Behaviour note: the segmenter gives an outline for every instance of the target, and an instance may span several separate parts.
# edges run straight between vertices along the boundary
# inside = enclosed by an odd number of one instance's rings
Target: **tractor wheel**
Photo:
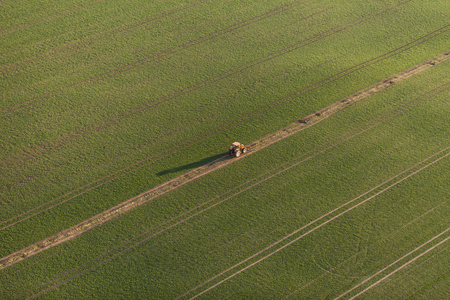
[[[245,146],[242,151],[243,155],[244,154],[247,152],[247,148]]]
[[[235,157],[239,157],[241,155],[241,151],[240,150],[236,150],[234,154]]]

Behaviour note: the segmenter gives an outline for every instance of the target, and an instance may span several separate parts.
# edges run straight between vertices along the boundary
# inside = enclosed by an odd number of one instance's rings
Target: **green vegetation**
[[[98,292],[103,297],[135,297],[174,298],[254,254],[306,224],[367,191],[448,146],[449,129],[445,122],[450,108],[446,102],[448,91],[442,88],[435,91],[445,91],[428,99],[420,95],[446,84],[449,66],[447,62],[352,107],[302,132],[236,162],[87,233],[81,237],[23,261],[2,271],[5,296],[19,295],[85,263],[81,268],[39,289],[35,293],[71,277],[109,258],[114,258],[59,287],[46,293],[46,297],[81,298]],[[227,297],[240,298],[244,295],[259,297],[282,297],[292,293],[298,296],[322,297],[339,295],[448,228],[449,206],[445,187],[448,182],[448,157],[437,162],[296,242],[206,294],[208,298]],[[425,101],[326,151],[247,190],[241,191],[255,182],[231,190],[260,175],[259,181],[301,160],[295,160],[265,175],[264,173],[334,138],[414,99]],[[409,286],[391,284],[377,293],[422,295],[431,291],[438,296],[448,272],[442,265],[444,245],[428,253],[410,268],[423,269],[422,262],[431,265],[422,279]],[[242,192],[226,201],[154,237],[148,237],[198,211],[192,212],[153,230],[160,224],[228,191],[213,204],[238,192]],[[421,164],[388,184],[393,183],[440,157],[443,153]],[[443,239],[428,245],[414,257]],[[405,262],[401,262],[389,269],[383,275]],[[129,245],[121,244],[136,237]],[[367,196],[380,191],[387,183]],[[137,245],[121,254],[127,247]],[[254,262],[260,255],[246,264]],[[105,255],[90,262],[99,255]]]
[[[0,43],[2,87],[1,117],[2,134],[0,222],[56,199],[52,204],[64,203],[14,225],[16,218],[0,225],[10,227],[0,230],[0,253],[2,257],[78,223],[186,171],[224,154],[229,143],[236,140],[247,144],[381,80],[448,51],[448,1],[407,1],[396,3],[386,1],[227,1],[162,1],[158,2],[136,1],[79,1],[70,3],[1,1]],[[449,132],[448,76],[450,65],[447,61],[286,139],[197,180],[85,234],[0,271],[0,299],[20,295],[82,265],[79,269],[25,295],[30,296],[85,271],[82,275],[44,293],[45,298],[87,298],[94,294],[104,298],[175,298],[325,214],[447,147]],[[275,250],[281,250],[204,294],[204,298],[285,297],[335,298],[448,228],[449,158],[443,158],[448,149],[364,197],[360,202],[440,157],[439,161],[282,249],[288,243],[319,224],[315,224],[199,288],[185,297],[196,295]],[[448,259],[448,242],[438,245],[449,233],[445,234],[344,297],[358,293],[424,251],[431,250],[362,295],[371,299],[383,295],[445,298],[449,272],[443,267]],[[378,125],[335,146],[301,163],[302,159],[327,147],[315,148],[411,100],[415,105]],[[326,78],[380,56],[385,58],[332,81]],[[436,30],[435,34],[392,56],[382,56]],[[175,220],[170,220],[212,199],[209,203]],[[125,168],[136,163],[142,167],[129,173]],[[278,106],[270,105],[275,100],[290,100]],[[323,32],[345,26],[326,37]],[[329,220],[343,210],[320,221]],[[136,237],[129,245],[121,244]]]

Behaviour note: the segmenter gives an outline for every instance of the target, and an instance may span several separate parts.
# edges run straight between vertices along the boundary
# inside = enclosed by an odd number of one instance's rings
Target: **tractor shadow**
[[[207,164],[213,162],[213,161],[222,157],[228,154],[229,153],[223,153],[205,158],[199,161],[188,164],[170,169],[166,170],[156,173],[156,175],[161,176],[167,175],[168,174],[175,173],[181,171],[193,169]]]

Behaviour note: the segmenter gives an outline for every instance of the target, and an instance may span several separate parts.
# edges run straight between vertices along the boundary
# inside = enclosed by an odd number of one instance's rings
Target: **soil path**
[[[278,131],[248,145],[248,153],[239,158],[231,158],[227,155],[221,157],[205,165],[199,167],[147,191],[105,211],[70,228],[0,259],[0,269],[4,268],[33,255],[76,237],[89,230],[101,225],[110,220],[126,212],[152,200],[192,181],[254,153],[302,130],[318,123],[336,113],[355,103],[365,99],[399,82],[407,79],[413,76],[449,59],[450,57],[450,51],[449,51],[431,60],[425,62],[382,81],[366,89],[337,102],[286,127]]]

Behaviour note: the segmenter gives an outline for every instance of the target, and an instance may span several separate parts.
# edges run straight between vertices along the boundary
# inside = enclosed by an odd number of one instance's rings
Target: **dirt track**
[[[367,21],[375,16],[368,16],[370,17],[358,18],[335,28],[332,28],[323,32],[306,38],[259,59],[250,62],[246,65],[239,66],[236,70],[219,75],[198,84],[184,88],[175,92],[144,104],[117,115],[80,129],[38,146],[31,148],[26,151],[5,159],[6,161],[15,160],[1,166],[0,168],[6,167],[60,147],[60,146],[79,137],[115,124],[120,120],[124,119],[148,109],[149,108],[177,97],[191,92],[201,87],[206,86],[233,75],[239,73],[256,65],[273,59],[291,52],[297,49],[316,42]],[[16,106],[31,102],[36,103],[46,100],[55,95],[63,90],[84,84],[92,83],[92,80],[103,80],[96,77],[99,77],[104,79],[106,75],[113,76],[123,72],[123,68],[142,63],[139,60],[122,66],[95,77],[89,78],[39,96],[8,108],[0,109],[0,121],[3,115],[9,114],[9,112],[2,113],[2,111],[13,109],[11,112],[26,107],[30,107],[31,104],[27,104],[21,108],[15,108]],[[241,28],[242,24],[256,21],[252,19],[239,22],[224,29],[225,33],[216,32],[210,37],[211,34],[204,35],[209,37],[207,40],[229,32],[233,27]],[[155,54],[145,58],[145,62],[152,57],[157,60],[162,54],[164,57],[180,50],[176,50],[185,44]],[[266,15],[274,11],[270,11],[256,17],[258,21],[267,17]],[[391,9],[410,1],[409,0],[376,14],[377,15],[385,13]],[[305,17],[309,18],[326,11],[326,9]],[[198,44],[197,38],[187,44]]]
[[[249,152],[244,157],[231,159],[227,156],[220,157],[214,161],[193,170],[156,187],[124,202],[81,223],[46,239],[25,248],[0,259],[0,269],[13,264],[27,257],[38,253],[80,235],[85,232],[102,224],[111,219],[140,205],[150,201],[187,183],[254,153],[272,144],[315,124],[344,109],[349,106],[385,89],[394,84],[432,67],[435,65],[445,61],[450,57],[450,51],[448,52],[380,82],[368,88],[327,107],[296,122],[274,133],[248,145]]]
[[[60,205],[79,196],[111,181],[166,157],[196,144],[208,138],[265,113],[295,99],[341,78],[391,57],[399,54],[437,35],[442,34],[442,30],[450,26],[448,25],[438,29],[400,47],[379,56],[353,66],[324,79],[281,98],[275,100],[268,104],[211,129],[162,151],[152,155],[123,168],[95,180],[87,184],[22,213],[4,221],[0,222],[0,225],[4,224],[0,229],[1,230],[14,225]],[[385,80],[388,86],[398,79],[406,79],[405,73],[411,75],[423,69],[415,67],[398,75]],[[440,61],[436,59],[430,63],[428,67]],[[325,110],[321,110],[314,115],[321,114]],[[357,94],[363,97],[365,96],[364,92]],[[447,56],[443,55],[442,59],[446,59]],[[380,83],[379,87],[386,86]],[[327,110],[332,109],[329,107],[324,109]],[[44,153],[45,149],[39,152]],[[1,168],[6,166],[0,166]]]

